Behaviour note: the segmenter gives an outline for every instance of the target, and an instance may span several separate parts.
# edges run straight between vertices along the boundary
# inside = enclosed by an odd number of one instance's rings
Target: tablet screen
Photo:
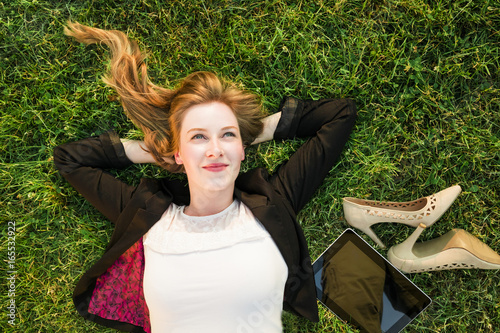
[[[351,229],[347,229],[313,264],[318,299],[329,309],[341,319],[353,324],[363,331],[372,332],[398,333],[431,303],[431,299]]]

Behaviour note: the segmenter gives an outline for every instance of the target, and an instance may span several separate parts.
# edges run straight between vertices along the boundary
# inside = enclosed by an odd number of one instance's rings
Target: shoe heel
[[[371,227],[368,226],[367,228],[358,228],[368,236],[379,246],[383,249],[386,248],[385,244],[384,244],[371,228]]]
[[[423,231],[427,226],[425,224],[421,223],[417,226],[417,227],[415,231],[404,241],[400,244],[394,246],[392,251],[399,253],[411,254],[414,246],[417,240],[420,236]]]
[[[421,222],[415,230],[406,240],[399,244],[391,247],[388,252],[387,255],[388,260],[397,268],[405,273],[409,273],[413,272],[414,260],[416,257],[413,253],[413,249],[415,245],[417,240],[420,236],[423,231],[427,226]]]
[[[348,200],[352,198],[343,198],[343,206],[345,219],[349,225],[362,231],[368,236],[378,245],[383,249],[386,248],[384,244],[370,227],[374,224],[366,220],[366,216],[362,212],[356,205]]]

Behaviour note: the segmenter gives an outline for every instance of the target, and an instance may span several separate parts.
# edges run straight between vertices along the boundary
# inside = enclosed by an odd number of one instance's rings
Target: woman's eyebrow
[[[206,131],[206,129],[202,128],[192,128],[188,130],[187,133],[195,131],[198,132],[202,131]]]
[[[189,133],[194,131],[198,132],[207,131],[207,129],[205,128],[192,128],[187,131],[187,133]],[[235,130],[239,129],[235,126],[231,125],[229,126],[227,126],[220,129],[220,131],[230,130],[231,129]]]

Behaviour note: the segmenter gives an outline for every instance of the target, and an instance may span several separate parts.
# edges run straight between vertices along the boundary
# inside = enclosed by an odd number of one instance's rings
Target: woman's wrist
[[[275,131],[278,125],[279,121],[281,117],[281,112],[278,112],[263,119],[262,121],[264,126],[263,125],[263,130],[261,134],[252,142],[252,145],[272,140],[274,136]]]
[[[120,139],[123,145],[127,158],[134,163],[138,164],[141,163],[157,163],[153,157],[146,149],[143,141],[123,139]]]

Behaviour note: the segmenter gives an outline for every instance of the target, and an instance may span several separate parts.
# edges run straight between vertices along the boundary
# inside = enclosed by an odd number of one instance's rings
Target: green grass
[[[171,87],[187,74],[197,70],[211,70],[261,95],[267,112],[273,113],[284,94],[300,98],[349,97],[357,101],[360,116],[340,162],[333,168],[324,185],[299,216],[314,259],[348,226],[343,219],[342,196],[406,202],[459,183],[464,191],[443,218],[423,234],[422,239],[432,239],[455,227],[466,229],[500,253],[499,132],[500,90],[500,5],[498,0],[401,1],[208,1],[110,0],[96,1],[14,0],[0,2],[0,207],[1,237],[0,332],[113,332],[79,318],[70,298],[77,279],[103,252],[112,227],[59,176],[52,163],[52,149],[58,144],[92,135],[113,127],[123,136],[136,137],[137,133],[100,79],[106,67],[107,51],[99,46],[84,47],[63,36],[62,25],[69,19],[97,27],[124,30],[149,52],[150,74],[156,83]],[[434,304],[413,323],[407,332],[496,332],[500,327],[500,275],[499,271],[461,270],[408,275],[411,279],[433,298]],[[244,168],[262,166],[272,170],[302,143],[296,140],[288,142],[270,142],[250,149]],[[8,287],[3,277],[7,273],[8,221],[16,222],[16,325],[7,324]],[[288,314],[284,315],[285,332],[353,332],[352,328],[321,308],[321,323],[313,324]],[[376,225],[375,230],[389,247],[402,241],[413,231],[404,225]],[[120,175],[133,183],[141,176],[159,177],[166,174],[152,166],[133,166]]]

